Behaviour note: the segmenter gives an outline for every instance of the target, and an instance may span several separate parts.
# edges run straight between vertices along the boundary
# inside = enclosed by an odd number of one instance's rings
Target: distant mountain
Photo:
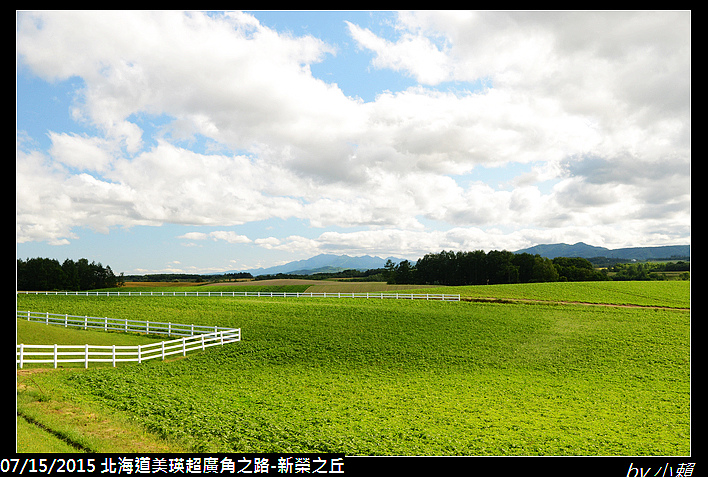
[[[535,254],[552,259],[558,257],[578,257],[583,258],[604,257],[608,258],[645,260],[653,259],[690,256],[690,245],[657,246],[653,247],[635,247],[615,249],[609,249],[602,247],[591,246],[582,242],[570,245],[562,243],[558,244],[548,244],[538,245],[528,248],[516,251],[515,253],[526,253]]]
[[[353,257],[345,255],[321,254],[304,260],[294,261],[283,265],[266,268],[261,268],[241,271],[250,273],[254,276],[263,275],[272,275],[280,273],[287,274],[310,275],[316,273],[334,273],[348,269],[365,270],[383,268],[389,259],[396,264],[404,260],[399,258],[392,257],[384,258],[376,257],[367,255],[358,257]]]
[[[576,257],[587,258],[600,257],[643,260],[678,256],[682,257],[690,256],[690,245],[624,248],[611,250],[603,247],[592,246],[579,242],[575,244],[547,244],[539,245],[513,252],[536,254],[549,258],[562,257]],[[391,257],[383,258],[369,255],[354,257],[346,255],[321,254],[308,259],[295,261],[279,266],[237,271],[250,273],[254,276],[282,274],[309,275],[316,273],[334,273],[348,269],[367,270],[383,268],[389,259],[396,265],[405,259]],[[410,261],[414,266],[416,261]]]

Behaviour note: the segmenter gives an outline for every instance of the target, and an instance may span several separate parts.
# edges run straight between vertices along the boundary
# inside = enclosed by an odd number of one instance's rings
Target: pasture
[[[504,303],[318,298],[183,297],[90,297],[17,295],[17,308],[34,311],[237,327],[242,329],[242,342],[170,360],[85,369],[67,368],[18,377],[18,412],[50,427],[59,426],[90,451],[123,452],[128,444],[111,440],[104,430],[129,428],[134,442],[192,452],[332,452],[359,455],[690,455],[690,283],[682,282],[610,282],[592,284],[548,284],[445,288],[443,293],[460,293],[463,297],[504,300]],[[38,339],[41,332],[18,323],[18,342]],[[59,408],[73,408],[77,421],[68,428],[55,415]],[[83,331],[57,329],[68,339]],[[568,302],[584,302],[616,306],[587,306]]]

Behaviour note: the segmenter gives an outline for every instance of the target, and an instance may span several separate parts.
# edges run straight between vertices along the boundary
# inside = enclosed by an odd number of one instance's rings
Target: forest
[[[391,284],[409,284],[454,285],[458,286],[469,285],[570,281],[639,280],[658,280],[667,279],[665,272],[684,271],[678,278],[685,280],[689,279],[690,263],[685,262],[671,263],[628,263],[616,264],[610,268],[597,269],[589,259],[575,257],[558,257],[551,259],[534,254],[492,250],[486,253],[482,251],[443,251],[439,253],[428,253],[414,265],[406,260],[396,264],[390,261],[385,265],[387,282]]]
[[[109,266],[104,267],[101,263],[89,262],[88,259],[82,258],[77,261],[66,259],[61,265],[58,260],[38,257],[25,260],[17,259],[17,290],[34,291],[48,291],[59,290],[80,291],[120,286],[123,282],[122,276],[116,277]]]
[[[443,251],[439,253],[429,253],[417,261],[415,267],[405,260],[394,266],[391,262],[386,264],[389,283],[409,284],[454,285],[452,286],[559,281],[606,280],[607,276],[595,270],[590,262],[584,259],[573,258],[551,259],[526,253],[518,254],[507,251],[457,251]]]

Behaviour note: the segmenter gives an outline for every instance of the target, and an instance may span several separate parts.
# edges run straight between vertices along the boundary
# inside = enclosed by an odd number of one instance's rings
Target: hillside
[[[154,321],[242,328],[245,338],[242,342],[200,350],[179,359],[152,360],[137,364],[94,366],[80,372],[40,372],[18,379],[17,413],[83,444],[91,453],[136,453],[136,432],[124,434],[125,422],[189,453],[248,453],[437,456],[631,456],[691,455],[690,313],[686,310],[647,308],[652,305],[683,306],[689,302],[690,283],[668,282],[625,282],[532,284],[457,288],[477,298],[499,298],[495,303],[373,299],[150,297],[112,300],[75,296],[17,295],[19,308],[121,319],[148,316]],[[565,301],[603,303],[599,306],[569,304]],[[117,333],[106,333],[107,345]]]

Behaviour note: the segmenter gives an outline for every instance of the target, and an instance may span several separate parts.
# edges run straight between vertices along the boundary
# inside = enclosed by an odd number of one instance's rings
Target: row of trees
[[[17,259],[17,290],[40,291],[64,290],[79,291],[120,286],[123,282],[122,276],[116,277],[109,266],[103,267],[100,263],[90,262],[84,258],[75,261],[67,259],[61,264],[56,259],[42,258],[34,258],[25,260]]]
[[[398,264],[389,261],[386,265],[388,283],[403,284],[456,285],[472,285],[563,281],[592,281],[609,279],[605,272],[595,270],[591,262],[585,259],[560,257],[552,259],[526,253],[517,254],[507,251],[491,251],[487,253],[479,251],[463,252],[445,251],[427,254],[413,266],[409,261],[403,261]]]
[[[156,274],[134,275],[125,275],[124,280],[128,282],[193,282],[197,283],[208,282],[216,282],[243,279],[252,279],[253,277],[249,272],[234,272],[233,273],[201,275],[203,274],[181,274],[177,273],[171,274]]]
[[[588,259],[560,257],[552,259],[526,253],[518,254],[506,251],[491,251],[487,253],[479,250],[468,252],[445,251],[427,254],[414,265],[405,260],[397,264],[389,260],[384,269],[361,271],[350,270],[336,273],[318,274],[316,278],[350,278],[358,281],[383,279],[392,284],[467,285],[569,281],[632,280],[655,280],[667,278],[664,272],[683,272],[679,279],[689,279],[690,262],[617,264],[608,269],[597,270]],[[90,262],[83,258],[76,261],[68,259],[60,264],[56,259],[35,258],[25,260],[17,259],[17,289],[36,291],[66,290],[79,291],[115,287],[124,285],[123,273],[116,277],[109,266],[103,267],[100,263]],[[141,278],[169,281],[178,279],[184,280],[187,275],[150,275]],[[209,276],[209,280],[224,279],[252,278],[249,273],[234,273],[217,277]],[[201,282],[205,276],[196,275],[188,277]],[[271,275],[256,278],[276,278]]]
[[[690,262],[678,261],[679,262],[657,263],[628,263],[616,264],[607,270],[611,273],[612,280],[664,280],[668,279],[666,272],[674,274],[678,279],[685,280],[690,279]]]
[[[319,272],[305,275],[301,274],[289,274],[283,273],[260,275],[254,277],[255,281],[278,279],[301,279],[305,277],[312,280],[345,279],[358,282],[371,282],[386,281],[386,269],[380,269],[359,270],[355,269],[347,269],[334,272]]]

